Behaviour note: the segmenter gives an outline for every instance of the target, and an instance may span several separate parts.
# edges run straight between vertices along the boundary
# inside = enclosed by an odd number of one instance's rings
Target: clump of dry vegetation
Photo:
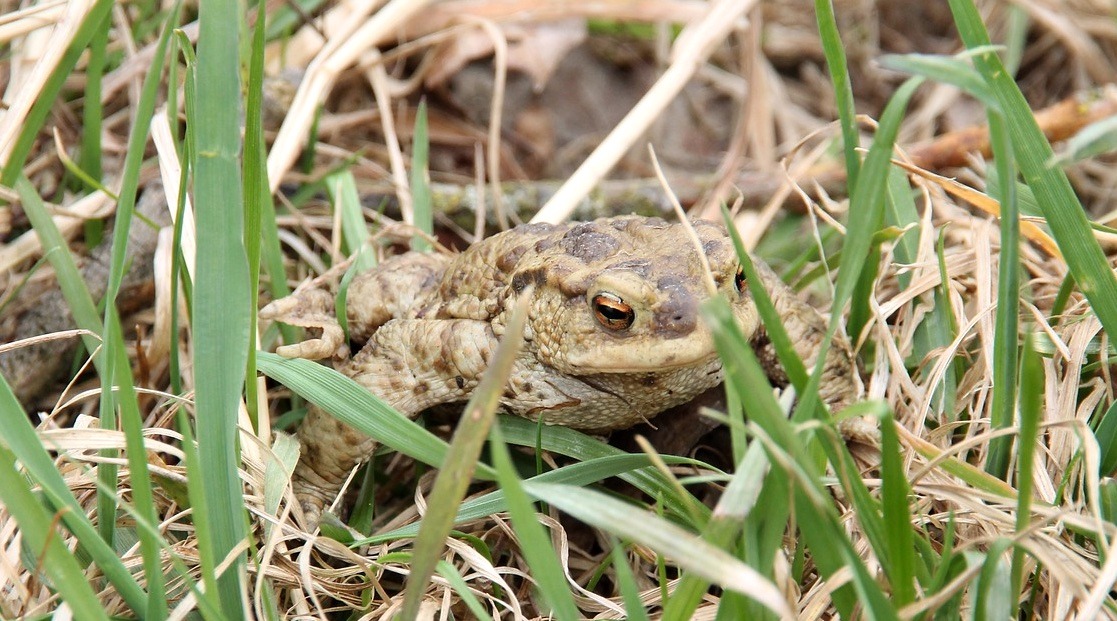
[[[601,3],[394,0],[387,3],[264,3],[250,11],[238,41],[237,15],[205,16],[217,6],[70,2],[4,6],[0,19],[4,104],[0,124],[0,426],[0,617],[145,617],[388,618],[403,611],[429,618],[595,618],[797,616],[1108,618],[1117,616],[1113,472],[1117,466],[1109,336],[1117,307],[1112,214],[1117,27],[1105,2],[979,2],[980,25],[970,3],[643,0]],[[296,518],[288,482],[298,446],[287,434],[324,384],[264,352],[300,335],[253,319],[257,307],[322,274],[340,280],[352,255],[398,253],[421,230],[452,249],[512,224],[636,212],[672,217],[672,195],[695,217],[717,218],[727,204],[746,243],[821,307],[855,343],[865,372],[866,398],[851,414],[880,417],[881,452],[857,468],[829,422],[764,420],[769,388],[731,379],[728,426],[701,406],[727,407],[723,391],[610,441],[507,419],[450,535],[416,539],[421,518],[458,512],[457,499],[432,496],[444,444],[460,411],[430,413],[427,426],[399,437],[408,455],[386,451],[350,485],[351,520],[311,532]],[[983,24],[997,48],[974,42]],[[929,78],[913,92],[912,72]]]

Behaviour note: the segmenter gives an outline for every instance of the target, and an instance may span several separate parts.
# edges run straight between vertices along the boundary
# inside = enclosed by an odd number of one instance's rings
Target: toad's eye
[[[735,285],[737,292],[743,294],[746,292],[747,284],[747,280],[743,269],[739,267],[736,273],[735,278]]]
[[[592,298],[592,307],[595,319],[603,326],[612,330],[624,330],[631,326],[635,318],[635,313],[631,306],[622,301],[620,297],[610,293],[599,293]]]

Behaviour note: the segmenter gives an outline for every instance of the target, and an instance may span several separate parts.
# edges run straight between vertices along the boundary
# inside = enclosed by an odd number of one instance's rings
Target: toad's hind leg
[[[409,419],[432,405],[465,400],[476,386],[482,373],[496,350],[497,340],[487,322],[457,319],[443,320],[417,320],[397,319],[388,322],[375,332],[359,353],[339,366],[338,371],[359,383]],[[350,471],[374,452],[377,442],[313,406],[298,431],[301,448],[301,456],[293,476],[294,491],[310,524],[316,524],[322,508],[335,499]]]
[[[439,286],[447,267],[452,262],[452,256],[445,253],[430,253],[410,252],[389,258],[376,267],[355,277],[348,289],[346,311],[351,339],[359,343],[365,343],[375,331],[392,319],[413,319],[420,310],[428,306],[437,298]]]

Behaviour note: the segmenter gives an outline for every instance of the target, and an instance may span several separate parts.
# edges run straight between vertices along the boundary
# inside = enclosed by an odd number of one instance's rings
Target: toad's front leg
[[[405,416],[414,417],[427,408],[437,404],[465,400],[471,394],[496,350],[497,342],[489,323],[471,320],[397,320],[390,321],[379,328],[357,355],[338,366],[338,371],[359,383]],[[294,491],[310,524],[316,524],[322,508],[335,499],[350,471],[373,452],[377,442],[313,406],[298,431],[302,454],[293,476]]]

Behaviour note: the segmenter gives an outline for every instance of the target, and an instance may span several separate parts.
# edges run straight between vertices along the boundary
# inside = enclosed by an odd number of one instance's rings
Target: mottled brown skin
[[[467,400],[471,395],[504,333],[512,301],[530,286],[531,304],[522,347],[501,401],[508,412],[595,433],[631,427],[722,382],[722,368],[708,329],[701,320],[698,306],[709,296],[704,264],[683,225],[642,217],[630,216],[558,225],[524,225],[481,241],[458,255],[406,253],[354,278],[348,293],[347,315],[352,339],[364,346],[348,358],[342,331],[334,319],[334,295],[314,288],[270,304],[260,316],[322,330],[322,337],[278,350],[285,357],[336,358],[336,368],[409,417],[437,404]],[[337,494],[349,471],[373,452],[375,442],[313,407],[298,432],[303,453],[294,475],[295,492],[312,521]],[[730,300],[736,320],[774,381],[787,382],[760,323],[753,300],[740,278],[736,253],[722,226],[701,220],[693,223],[717,293]],[[813,365],[826,324],[817,311],[803,302],[759,260],[756,266],[800,355],[808,365]],[[828,352],[821,395],[833,412],[849,404],[862,390],[848,342],[837,339]]]

